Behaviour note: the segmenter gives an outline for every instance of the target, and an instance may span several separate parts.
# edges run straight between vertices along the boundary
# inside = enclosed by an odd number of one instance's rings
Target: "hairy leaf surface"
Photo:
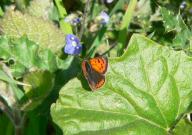
[[[60,30],[51,22],[47,20],[43,20],[42,18],[34,17],[36,16],[31,16],[28,14],[22,14],[22,13],[18,11],[14,11],[10,9],[5,13],[4,17],[0,20],[1,31],[4,32],[2,33],[12,38],[18,38],[24,35],[27,35],[28,38],[33,41],[40,45],[40,49],[43,48],[48,48],[52,50],[54,52],[61,53],[61,49],[64,45],[65,44],[64,33]]]

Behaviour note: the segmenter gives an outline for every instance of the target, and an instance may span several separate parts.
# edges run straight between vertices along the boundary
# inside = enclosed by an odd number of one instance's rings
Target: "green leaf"
[[[3,33],[9,37],[14,38],[18,38],[24,35],[27,35],[28,38],[33,41],[40,45],[40,49],[44,48],[48,48],[52,50],[54,52],[61,53],[61,49],[64,45],[65,44],[64,33],[55,26],[52,22],[47,20],[43,20],[42,18],[34,17],[36,16],[31,16],[27,14],[22,14],[22,13],[18,11],[14,11],[10,9],[8,10],[7,10],[3,17],[0,21],[0,26]]]
[[[0,7],[0,17],[2,17],[4,13],[2,7]]]
[[[180,29],[179,21],[180,21],[182,20],[178,20],[182,18],[178,18],[181,16],[177,15],[175,18],[175,14],[174,16],[173,12],[170,11],[165,8],[161,7],[160,9],[160,13],[161,13],[165,29],[168,31],[177,30],[179,31]],[[183,26],[185,25],[184,23]]]
[[[65,22],[64,19],[67,15],[67,12],[63,4],[61,3],[63,3],[62,0],[55,0],[55,3],[57,7],[59,14],[60,21],[59,22],[61,29],[67,34],[72,34],[73,33],[72,28],[70,24]]]
[[[22,106],[22,110],[31,110],[38,106],[49,94],[50,93],[54,83],[54,75],[51,73],[47,71],[34,71],[29,73],[24,76],[24,81],[22,81],[26,84],[28,84],[31,86],[24,86],[24,88],[25,94],[28,99],[27,98],[27,103],[26,103]]]
[[[127,9],[124,15],[121,23],[120,30],[118,36],[118,44],[117,46],[119,47],[118,52],[118,56],[122,55],[125,48],[126,48],[125,43],[126,45],[127,35],[127,30],[131,21],[133,15],[137,2],[137,0],[131,0]]]
[[[141,17],[142,18],[149,17],[152,13],[151,4],[152,2],[151,1],[141,0],[139,2],[138,0],[137,7],[137,8],[134,13],[134,16],[136,16],[140,18]]]
[[[13,76],[17,77],[16,78],[20,77],[26,72],[30,70],[38,69],[42,69],[47,70],[51,72],[55,72],[58,68],[62,68],[63,69],[68,68],[69,64],[65,63],[69,61],[66,60],[65,62],[60,59],[54,54],[49,50],[47,49],[41,51],[39,50],[39,46],[35,43],[27,39],[27,37],[21,37],[20,39],[12,40],[9,39],[5,37],[0,37],[0,58],[4,59],[4,61],[9,62],[11,59],[14,63],[10,65],[11,71],[12,69]]]
[[[185,23],[180,15],[181,14],[176,15],[176,16],[170,11],[165,8],[161,8],[160,11],[162,15],[164,26],[166,31],[170,32],[171,31],[176,31],[176,34],[172,42],[171,46],[176,48],[179,49],[184,49],[190,45],[187,46],[187,45],[189,38],[191,38],[192,33],[188,27]]]
[[[23,91],[19,88],[18,89],[17,85],[9,83],[2,81],[0,81],[0,96],[5,100],[9,107],[18,109],[18,101],[20,101],[24,96],[24,95]]]
[[[8,105],[8,106],[12,107],[16,107],[17,103],[16,102],[22,98],[23,98],[24,94],[21,89],[18,88],[17,85],[19,82],[18,82],[15,80],[14,80],[10,70],[5,64],[1,63],[0,64],[0,96],[5,100]]]
[[[25,126],[24,133],[24,135],[46,135],[46,130],[48,123],[48,119],[47,115],[37,115],[37,114],[33,112],[29,112],[27,116],[28,116],[28,122]]]
[[[127,1],[125,0],[121,0],[117,1],[117,2],[110,12],[109,16],[110,15],[111,16],[117,12],[118,10],[122,10],[123,9],[125,4],[126,4]]]
[[[182,119],[175,128],[174,133],[174,135],[191,135],[192,131],[192,123],[191,123],[185,119]]]
[[[10,83],[14,83],[13,84],[15,83],[16,85],[16,82],[11,75],[9,68],[4,64],[2,63],[0,63],[0,80]]]
[[[0,94],[1,98],[3,98],[5,100],[9,107],[13,107],[15,104],[17,99],[16,99],[13,91],[9,85],[8,83],[1,81],[0,82]]]
[[[95,92],[88,91],[86,86],[84,85],[85,79],[81,82],[77,79],[73,79],[60,90],[59,97],[56,103],[52,104],[51,109],[51,113],[53,120],[63,131],[65,135],[72,134],[97,134],[101,135],[108,134],[118,134],[125,135],[129,134],[140,135],[152,135],[156,134],[167,135],[170,129],[174,127],[175,122],[187,109],[192,99],[192,58],[188,56],[182,51],[175,51],[165,46],[162,46],[141,35],[133,35],[128,46],[128,50],[124,54],[124,55],[118,58],[109,59],[109,67],[106,76],[106,83],[103,88]]]

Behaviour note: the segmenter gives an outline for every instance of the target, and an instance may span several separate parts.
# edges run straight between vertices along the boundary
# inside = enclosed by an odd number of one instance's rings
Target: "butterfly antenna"
[[[102,56],[106,55],[108,53],[115,47],[116,47],[117,43],[118,42],[113,43],[109,49],[100,55]]]

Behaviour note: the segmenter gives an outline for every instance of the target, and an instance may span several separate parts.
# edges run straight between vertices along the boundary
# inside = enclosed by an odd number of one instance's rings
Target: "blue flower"
[[[65,41],[66,39],[66,44],[64,48],[64,52],[71,55],[76,55],[81,53],[82,47],[82,46],[78,38],[77,36],[76,38],[76,36],[72,34],[67,34],[69,35],[66,35]]]
[[[107,24],[108,23],[110,18],[108,14],[106,12],[102,11],[99,15],[98,17],[102,25],[103,24]]]

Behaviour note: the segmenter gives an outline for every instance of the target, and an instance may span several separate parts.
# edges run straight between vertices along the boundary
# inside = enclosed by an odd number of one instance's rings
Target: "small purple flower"
[[[75,18],[72,20],[72,24],[75,25],[79,24],[81,22],[80,18]]]
[[[101,24],[107,24],[108,23],[110,18],[108,14],[106,12],[102,11],[99,15],[100,16],[98,16],[101,22]]]
[[[65,41],[66,39],[66,44],[64,50],[65,53],[72,55],[76,55],[81,53],[82,47],[82,46],[78,38],[77,36],[76,38],[76,36],[72,34],[67,34],[69,35],[66,35]]]
[[[64,21],[71,24],[71,25],[75,25],[74,26],[80,23],[81,21],[81,19],[75,14],[71,14],[69,15],[66,17],[65,17]]]

